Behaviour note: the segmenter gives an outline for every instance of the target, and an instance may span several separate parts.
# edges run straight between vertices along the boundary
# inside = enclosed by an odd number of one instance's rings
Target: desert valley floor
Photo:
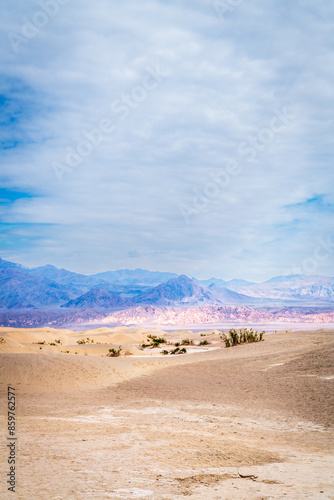
[[[28,330],[0,328],[1,434],[1,469],[0,498],[57,500],[66,499],[133,499],[168,500],[185,498],[237,500],[242,499],[334,499],[333,423],[334,419],[334,330],[266,333],[263,342],[225,348],[216,331],[192,332],[188,330],[169,332],[122,327],[113,329],[105,328],[82,332],[45,328]],[[7,491],[5,475],[7,471],[7,385],[16,389],[17,443],[17,481],[15,494]],[[187,355],[161,356],[160,349],[137,349],[150,333],[163,336],[170,342],[192,339],[195,345],[187,347]],[[108,349],[120,346],[124,357],[107,358]],[[76,342],[88,337],[90,343],[80,344]],[[197,345],[206,339],[209,345]]]

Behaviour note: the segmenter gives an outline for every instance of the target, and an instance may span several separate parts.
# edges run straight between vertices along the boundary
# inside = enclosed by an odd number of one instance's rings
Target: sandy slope
[[[146,339],[147,330],[130,328],[110,329],[106,328],[84,332],[46,329],[34,330],[1,329],[0,335],[7,343],[0,343],[1,419],[1,444],[6,442],[5,414],[6,406],[5,387],[10,383],[16,387],[17,399],[19,475],[16,498],[51,499],[140,498],[156,500],[190,497],[197,499],[334,499],[333,457],[334,387],[334,331],[273,333],[266,335],[263,343],[213,350],[180,356],[145,355],[108,358],[104,353],[116,338],[126,348],[137,349],[138,343]],[[186,330],[162,335],[172,340],[193,338],[196,343],[204,339],[211,340],[209,348],[221,346],[218,334],[206,332],[206,338]],[[57,351],[77,349],[76,340],[88,337],[107,344],[82,346],[89,355],[66,354]],[[42,346],[32,343],[46,340],[51,343],[55,338],[62,340],[63,346]],[[12,498],[2,479],[0,485],[0,498]],[[6,456],[2,451],[0,464],[3,471],[7,471]]]

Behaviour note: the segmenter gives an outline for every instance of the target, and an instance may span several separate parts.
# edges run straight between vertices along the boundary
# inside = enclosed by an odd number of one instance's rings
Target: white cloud
[[[210,2],[165,2],[161,0],[115,4],[102,0],[94,3],[69,1],[36,35],[14,52],[7,37],[8,32],[21,32],[24,17],[31,20],[40,7],[34,2],[16,1],[16,9],[6,0],[6,11],[1,23],[3,39],[0,50],[1,92],[9,104],[8,113],[16,119],[2,123],[1,133],[6,146],[10,139],[17,142],[17,147],[6,149],[1,172],[4,188],[29,192],[35,196],[5,204],[1,219],[8,224],[26,223],[24,239],[11,226],[5,255],[26,264],[51,263],[84,272],[123,267],[142,267],[226,278],[266,279],[303,260],[312,250],[316,236],[331,234],[331,206],[324,206],[312,214],[306,204],[296,211],[293,206],[320,194],[333,203],[332,137],[333,95],[333,44],[331,38],[334,8],[330,2],[243,2],[221,21]],[[191,204],[193,198],[210,181],[210,173],[220,171],[231,159],[242,164],[242,172],[187,225],[179,210],[180,203]],[[76,148],[87,132],[98,127],[103,119],[110,119],[116,127],[82,162],[59,182],[51,165],[65,160],[68,148]],[[282,110],[285,105],[294,115],[291,125],[278,134],[258,153],[256,162],[252,163],[238,153],[239,145],[268,126],[275,107]],[[148,68],[163,68],[161,81],[139,101]],[[112,111],[112,103],[126,101],[131,98],[126,118]],[[325,262],[321,271],[333,275],[332,262]]]

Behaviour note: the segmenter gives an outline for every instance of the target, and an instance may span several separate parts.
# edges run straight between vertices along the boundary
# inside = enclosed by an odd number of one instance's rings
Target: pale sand
[[[265,335],[265,342],[224,349],[216,331],[204,337],[188,330],[168,333],[152,331],[173,341],[187,338],[212,342],[208,347],[190,347],[186,356],[160,356],[161,349],[144,351],[138,349],[150,330],[123,327],[114,329],[102,328],[94,331],[76,332],[46,328],[32,330],[0,328],[0,336],[6,340],[0,346],[1,431],[1,463],[0,498],[39,499],[126,499],[139,498],[157,500],[190,497],[197,499],[334,499],[333,423],[334,419],[334,331],[273,333]],[[6,390],[8,383],[17,389],[17,493],[7,492],[4,478],[8,468],[6,449]],[[117,358],[105,357],[109,347],[120,345],[136,355]],[[93,344],[78,346],[75,341],[87,337],[95,339]],[[32,342],[54,342],[55,338],[63,341],[61,346],[38,345]],[[64,354],[65,349],[79,354]]]

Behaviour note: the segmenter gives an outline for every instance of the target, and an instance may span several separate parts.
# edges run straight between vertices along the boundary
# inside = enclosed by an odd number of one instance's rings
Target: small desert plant
[[[180,354],[185,354],[187,352],[186,348],[181,348],[177,347],[172,351],[170,353],[171,355]]]
[[[177,347],[181,346],[180,345],[180,342],[176,342],[174,345]]]
[[[36,342],[36,344],[45,345],[45,341],[39,341],[41,342]]]
[[[94,340],[89,338],[88,336],[86,339],[83,339],[76,341],[76,343],[81,344],[85,344],[94,343]]]
[[[62,345],[62,343],[60,339],[55,339],[54,343],[55,342],[57,344]]]
[[[198,344],[201,346],[203,345],[207,345],[210,343],[206,340],[202,341]]]
[[[169,351],[168,350],[165,350],[161,351],[161,354],[164,355],[168,355],[169,353]]]
[[[148,335],[147,336],[147,342],[150,342],[147,344],[143,343],[141,346],[141,347],[146,348],[146,347],[155,348],[160,346],[160,344],[165,344],[167,343],[165,339],[160,337],[158,337],[150,334]]]
[[[122,349],[120,345],[119,348],[117,350],[113,348],[109,349],[109,354],[106,356],[111,357],[117,357],[121,356],[121,353]]]
[[[6,342],[4,338],[2,337],[0,337],[0,344],[5,344]]]
[[[182,339],[181,345],[193,345],[193,341],[188,339],[184,339],[183,341]]]
[[[51,346],[55,346],[57,344],[53,343],[48,344]]]

